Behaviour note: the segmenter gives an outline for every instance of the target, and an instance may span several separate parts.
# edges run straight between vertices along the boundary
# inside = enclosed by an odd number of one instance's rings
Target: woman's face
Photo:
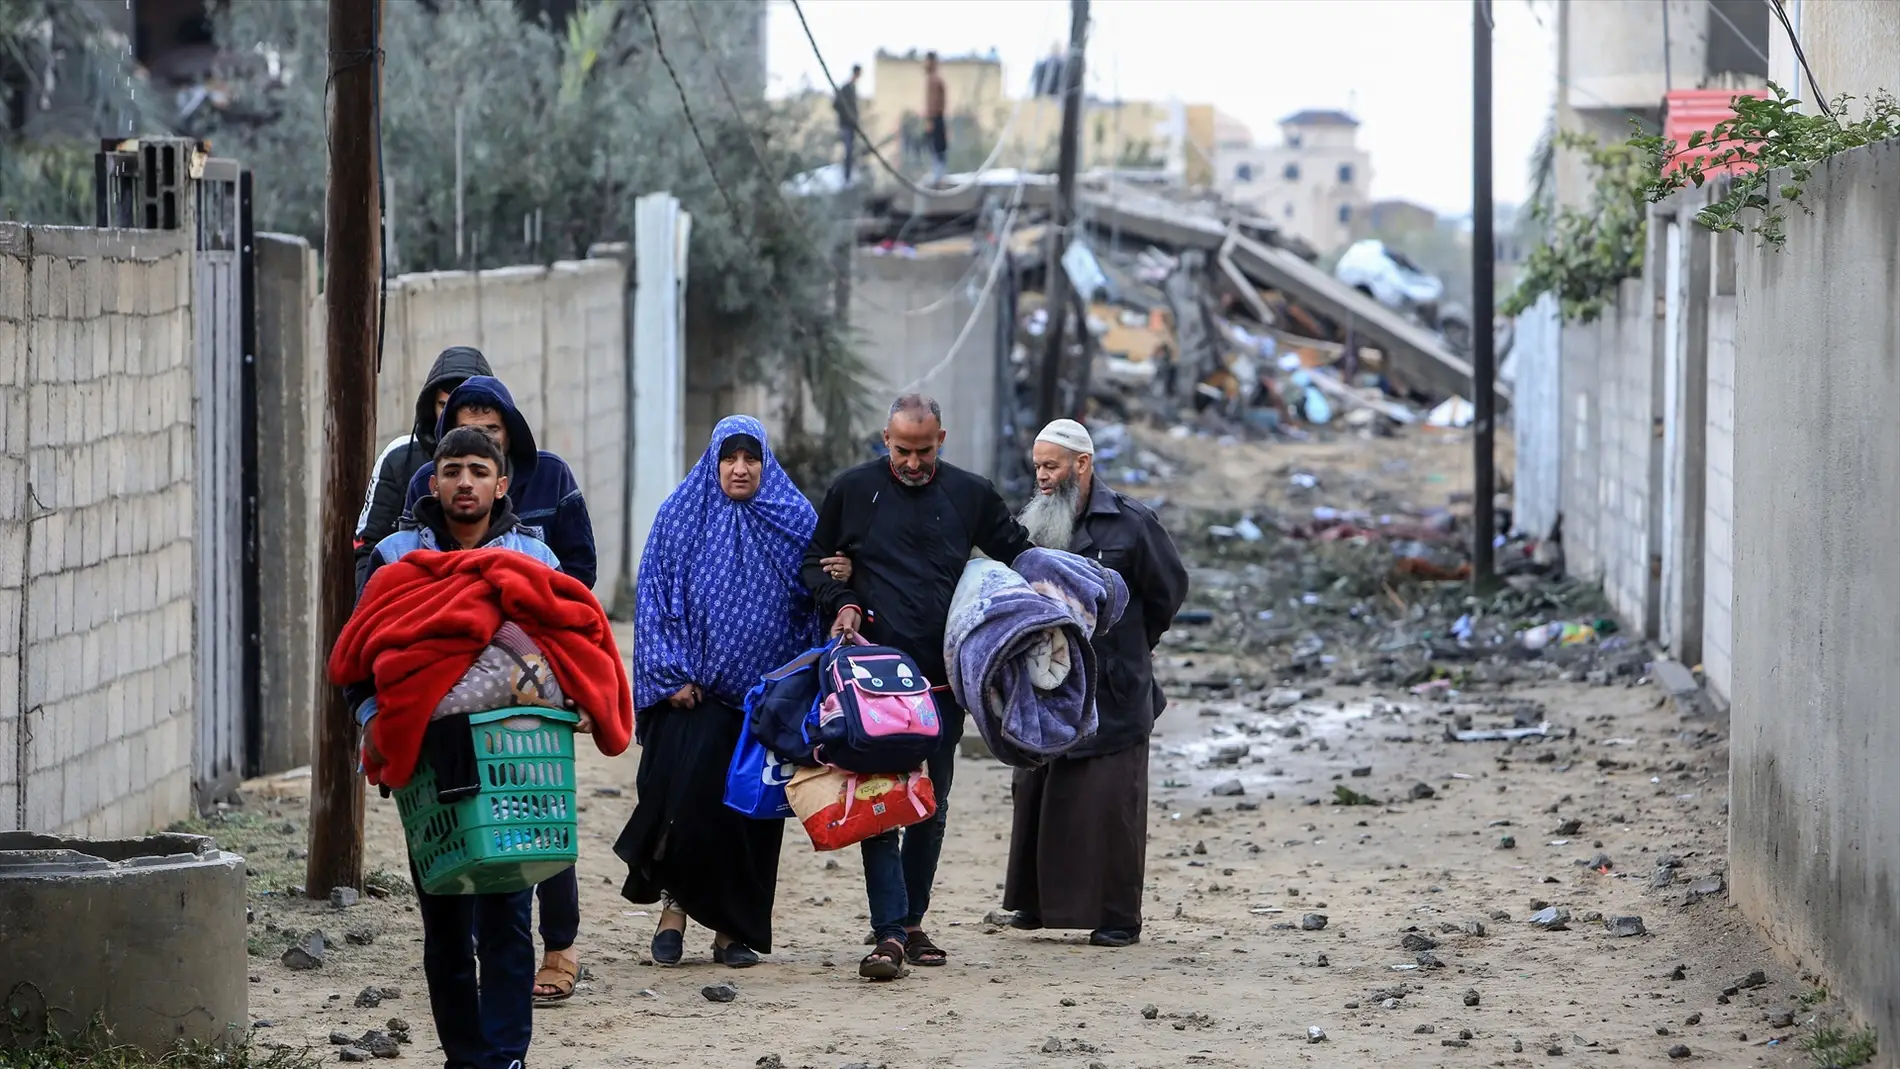
[[[762,462],[747,449],[739,449],[719,461],[720,488],[731,500],[744,502],[753,497],[759,491]]]

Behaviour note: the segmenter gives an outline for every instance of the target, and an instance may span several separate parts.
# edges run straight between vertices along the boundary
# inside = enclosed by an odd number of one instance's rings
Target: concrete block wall
[[[979,304],[974,299],[986,273],[965,284],[970,259],[962,256],[937,256],[914,259],[866,255],[859,251],[850,317],[861,349],[884,386],[884,406],[907,386],[935,397],[942,405],[946,432],[944,459],[988,477],[995,468],[997,442],[1003,403],[998,394],[997,316],[1001,305],[993,292]],[[974,317],[966,339],[949,364],[944,363],[966,323]],[[919,315],[909,313],[936,303],[954,290],[960,291],[932,311]],[[920,386],[910,386],[928,373],[932,377]]]
[[[313,720],[325,651],[319,649],[317,606],[323,427],[324,328],[316,253],[303,238],[261,233],[255,237],[257,288],[257,421],[268,432],[258,436],[259,542],[270,550],[259,555],[260,643],[260,771],[268,775],[310,763]]]
[[[542,449],[558,453],[572,468],[586,498],[595,530],[600,566],[596,592],[610,597],[616,583],[626,525],[623,476],[625,435],[626,265],[606,258],[481,271],[405,275],[391,281],[382,373],[378,381],[377,447],[412,430],[416,395],[439,352],[453,345],[473,345],[483,351],[497,377],[507,385]]]
[[[1708,311],[1707,400],[1704,589],[1702,658],[1708,685],[1724,703],[1732,697],[1732,609],[1734,569],[1733,536],[1734,497],[1736,328],[1738,311],[1736,293],[1736,238],[1727,234],[1715,234],[1712,261],[1712,291]]]
[[[1606,596],[1617,613],[1633,626],[1643,627],[1651,613],[1650,500],[1656,488],[1652,486],[1652,444],[1654,440],[1653,390],[1655,386],[1653,362],[1654,324],[1644,279],[1625,281],[1615,307],[1601,323],[1608,335],[1600,349],[1599,408],[1602,418],[1598,426],[1599,473],[1596,516]]]
[[[1900,557],[1892,553],[1893,518],[1900,509],[1900,349],[1900,198],[1900,144],[1889,142],[1840,154],[1817,168],[1797,210],[1787,211],[1786,245],[1778,251],[1744,241],[1739,260],[1734,358],[1734,422],[1750,431],[1734,438],[1733,546],[1734,550],[1730,852],[1734,901],[1879,1032],[1883,1055],[1900,1034],[1900,793],[1893,788],[1900,759],[1900,659],[1894,658],[1894,606],[1900,603]]]
[[[137,834],[187,816],[191,808],[194,700],[194,498],[192,252],[182,234],[0,225],[0,557],[0,826],[98,836]]]

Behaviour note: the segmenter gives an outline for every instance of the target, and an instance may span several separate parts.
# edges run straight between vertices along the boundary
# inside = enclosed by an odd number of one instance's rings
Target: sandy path
[[[1177,698],[1155,739],[1145,942],[1121,951],[1089,948],[1082,933],[1021,933],[984,923],[1000,901],[1009,822],[1009,773],[990,760],[960,760],[930,929],[952,962],[891,985],[867,985],[854,974],[868,920],[857,850],[816,855],[797,827],[788,827],[778,898],[775,951],[760,968],[734,972],[709,963],[710,933],[693,928],[684,965],[666,970],[646,961],[655,915],[618,897],[624,870],[609,848],[630,811],[636,755],[582,758],[582,949],[589,976],[571,1004],[537,1012],[532,1066],[1112,1066],[1595,1066],[1797,1064],[1788,1028],[1770,1029],[1768,1018],[1808,990],[1719,895],[1685,905],[1690,879],[1726,871],[1726,724],[1685,721],[1649,687],[1513,686],[1509,695],[1539,700],[1570,739],[1519,744],[1442,742],[1443,720],[1401,693],[1404,711],[1366,717],[1368,691],[1336,688],[1288,713]],[[256,871],[253,1010],[265,1041],[325,1047],[333,1029],[356,1034],[401,1015],[416,1027],[406,1059],[435,1064],[414,910],[398,896],[339,911],[273,891],[302,880],[303,782],[256,783],[251,807],[218,834],[246,849]],[[1452,435],[1257,451],[1192,440],[1161,445],[1197,473],[1183,492],[1219,501],[1282,499],[1288,466],[1325,468],[1329,484],[1389,482],[1443,497],[1460,489],[1466,444]],[[394,804],[372,797],[368,828],[369,868],[406,871]],[[277,960],[290,937],[316,928],[375,941],[334,947],[322,969],[294,973]],[[1163,676],[1203,675],[1217,663],[1257,677],[1265,665],[1234,662],[1186,637],[1164,649]],[[1546,933],[1525,922],[1542,900],[1570,910],[1570,930]],[[1641,915],[1648,935],[1617,939],[1586,916]],[[404,997],[369,1010],[351,1005],[363,987],[394,985]],[[1201,768],[1210,754],[1239,737],[1251,750],[1236,766]],[[1380,807],[1330,804],[1339,783],[1389,801]],[[1419,969],[1405,935],[1429,937],[1442,968]],[[1650,887],[1657,861],[1668,853],[1683,862],[1668,890]],[[729,1005],[705,1001],[700,987],[723,980],[741,992]],[[1722,1002],[1722,991],[1758,968],[1769,982]],[[1246,795],[1215,798],[1213,786],[1238,776]],[[1602,851],[1615,866],[1603,874],[1580,863]],[[1323,931],[1298,929],[1307,912],[1328,917]],[[1411,800],[1419,782],[1436,796]],[[1297,720],[1297,741],[1278,730]]]

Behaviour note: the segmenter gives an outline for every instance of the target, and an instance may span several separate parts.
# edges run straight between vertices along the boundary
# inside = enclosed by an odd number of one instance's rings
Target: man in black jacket
[[[1149,736],[1166,700],[1152,673],[1152,652],[1186,598],[1188,575],[1169,535],[1151,510],[1094,478],[1092,439],[1080,422],[1058,419],[1039,434],[1032,453],[1039,491],[1021,516],[1035,544],[1096,559],[1122,576],[1129,591],[1128,607],[1115,625],[1096,637],[1098,735],[1088,744],[1043,767],[1014,773],[1014,815],[1004,905],[1018,914],[1014,927],[1090,930],[1094,946],[1123,947],[1139,942],[1147,828]]]
[[[883,437],[890,454],[845,471],[828,488],[802,573],[834,635],[850,633],[909,654],[931,683],[943,724],[942,744],[927,764],[939,808],[929,821],[865,841],[862,850],[876,948],[860,965],[860,976],[885,981],[905,974],[905,964],[943,966],[947,956],[922,930],[942,844],[957,746],[966,716],[947,687],[943,648],[949,604],[974,549],[1008,565],[1032,544],[990,481],[940,460],[944,434],[940,405],[928,397],[909,393],[893,403]]]
[[[414,421],[411,431],[392,440],[377,459],[355,531],[355,564],[359,590],[370,571],[370,557],[377,544],[398,529],[405,510],[405,493],[415,473],[433,460],[438,419],[452,391],[471,377],[493,374],[483,354],[473,347],[455,346],[442,350],[427,376],[416,400]]]

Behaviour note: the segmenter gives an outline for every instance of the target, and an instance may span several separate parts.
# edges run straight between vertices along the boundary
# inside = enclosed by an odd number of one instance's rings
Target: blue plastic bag
[[[769,820],[795,817],[785,789],[798,767],[775,754],[748,732],[742,732],[729,765],[724,801],[725,805],[752,819]]]

